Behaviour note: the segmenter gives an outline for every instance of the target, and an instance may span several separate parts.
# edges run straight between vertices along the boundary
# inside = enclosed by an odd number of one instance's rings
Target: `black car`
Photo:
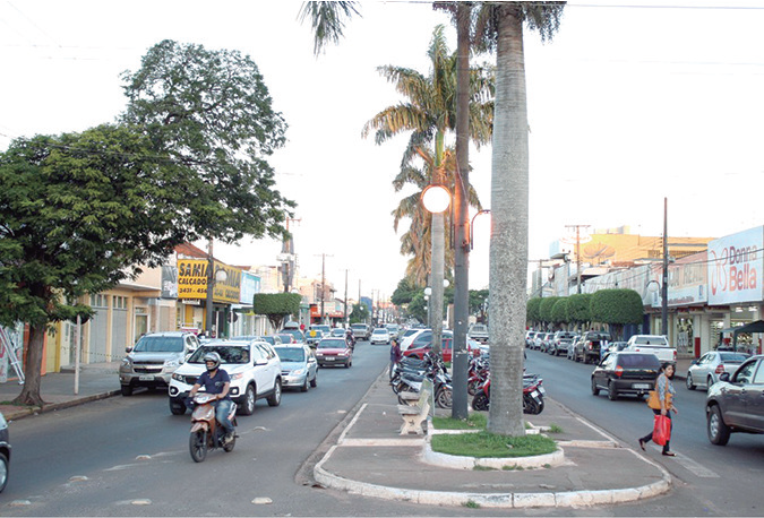
[[[725,372],[720,375],[720,380],[709,388],[706,401],[707,434],[711,443],[717,445],[727,445],[731,433],[740,432],[760,434],[764,432],[764,356],[760,355],[750,358],[741,365],[732,376]]]
[[[654,390],[655,382],[660,372],[661,365],[656,355],[652,354],[627,352],[608,353],[592,373],[591,380],[592,395],[597,396],[602,389],[607,390],[609,399],[616,400],[620,394],[631,394],[641,398],[646,395],[649,391]]]
[[[9,438],[8,425],[2,413],[0,413],[0,493],[4,490],[7,484],[9,473],[9,466],[11,454],[11,448]]]

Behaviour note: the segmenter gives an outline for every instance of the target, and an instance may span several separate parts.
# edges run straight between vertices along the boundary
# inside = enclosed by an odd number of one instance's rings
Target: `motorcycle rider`
[[[349,326],[345,331],[345,340],[348,345],[351,349],[354,349],[355,341],[352,330]]]
[[[217,420],[225,430],[224,443],[227,443],[234,438],[234,427],[228,417],[234,404],[229,395],[230,385],[231,380],[229,375],[225,370],[220,368],[221,358],[217,352],[212,352],[204,355],[203,359],[206,366],[206,370],[199,377],[190,392],[189,396],[192,400],[199,389],[203,386],[208,394],[213,394],[217,396],[215,415]]]

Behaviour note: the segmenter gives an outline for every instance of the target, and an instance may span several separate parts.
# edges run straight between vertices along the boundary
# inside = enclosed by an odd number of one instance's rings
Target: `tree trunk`
[[[469,80],[470,28],[470,5],[460,1],[457,5],[457,78],[456,137],[457,177],[454,192],[454,223],[455,227],[454,248],[454,275],[455,281],[453,359],[453,395],[452,418],[465,420],[468,416],[468,399],[467,394],[468,362],[466,342],[469,312],[469,215],[466,188],[469,183],[469,120],[470,84]]]
[[[491,213],[492,219],[489,280],[490,288],[490,333],[492,381],[488,428],[491,433],[516,436],[525,435],[522,408],[523,341],[526,307],[528,228],[528,130],[523,48],[522,14],[515,2],[501,5],[499,12],[495,112],[492,155]]]
[[[30,326],[29,339],[29,346],[27,350],[24,365],[24,373],[25,379],[23,388],[21,394],[12,402],[17,405],[43,406],[44,402],[40,394],[41,384],[41,371],[45,331],[45,325]]]
[[[432,352],[439,355],[441,350],[441,344],[443,313],[444,288],[443,283],[444,276],[445,248],[444,214],[432,214],[432,227],[431,231],[432,241],[432,257],[431,262],[432,266],[431,281],[431,286],[432,294],[429,301],[430,308],[432,336],[433,340],[432,345]]]

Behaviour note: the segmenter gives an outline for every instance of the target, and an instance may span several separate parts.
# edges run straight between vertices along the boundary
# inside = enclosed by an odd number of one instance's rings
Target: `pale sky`
[[[0,0],[0,151],[15,137],[78,131],[113,120],[125,105],[120,72],[137,69],[146,50],[163,39],[204,45],[208,49],[235,49],[249,55],[258,65],[275,104],[289,125],[287,145],[268,160],[276,168],[279,191],[298,203],[293,231],[302,276],[321,276],[321,254],[326,254],[326,277],[342,293],[348,269],[349,293],[355,298],[360,280],[363,294],[391,295],[404,273],[406,259],[399,254],[401,233],[393,232],[391,212],[403,195],[392,189],[407,135],[380,146],[360,137],[363,124],[399,97],[375,69],[383,65],[408,66],[428,74],[427,50],[435,24],[446,23],[453,51],[456,37],[445,14],[432,11],[430,2],[362,2],[362,17],[350,20],[341,43],[314,58],[311,27],[296,20],[301,2],[135,0],[130,2],[58,0]],[[634,234],[662,235],[664,197],[668,197],[668,235],[719,237],[764,224],[764,207],[759,198],[764,181],[764,1],[737,0],[674,2],[569,2],[558,34],[551,43],[542,44],[537,34],[526,30],[525,49],[530,133],[530,260],[548,258],[550,244],[566,234],[566,225],[591,225],[592,229],[628,225]],[[281,243],[261,239],[235,247],[215,246],[215,256],[230,264],[275,264]],[[470,288],[477,289],[488,286],[488,217],[481,216],[475,228],[475,249],[471,255]],[[473,181],[485,207],[490,208],[491,146],[471,154]]]

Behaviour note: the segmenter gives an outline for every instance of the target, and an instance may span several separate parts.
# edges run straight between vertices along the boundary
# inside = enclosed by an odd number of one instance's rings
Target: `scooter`
[[[188,406],[193,407],[193,411],[191,416],[192,426],[190,433],[189,443],[190,453],[193,460],[198,463],[204,461],[209,450],[221,448],[226,452],[231,452],[234,448],[237,437],[235,433],[232,439],[228,442],[224,442],[225,430],[215,417],[216,406],[212,403],[217,399],[215,394],[197,393]],[[231,405],[231,411],[229,418],[233,425],[237,427],[236,414],[236,405]]]
[[[543,411],[544,405],[543,396],[546,390],[541,386],[543,380],[535,374],[524,375],[523,382],[523,413],[527,414],[538,415]],[[475,411],[485,411],[489,410],[490,404],[490,375],[482,388],[474,397],[472,401],[472,406]]]

